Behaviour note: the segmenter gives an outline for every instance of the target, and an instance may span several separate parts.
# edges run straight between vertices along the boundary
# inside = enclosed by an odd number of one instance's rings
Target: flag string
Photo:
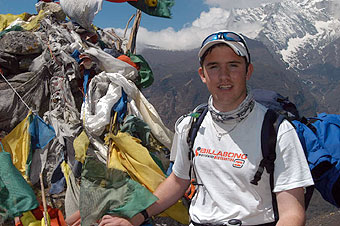
[[[26,103],[20,95],[10,83],[5,77],[3,74],[1,68],[0,70],[0,74],[5,81],[15,93],[24,104],[29,110],[33,112],[32,110]]]

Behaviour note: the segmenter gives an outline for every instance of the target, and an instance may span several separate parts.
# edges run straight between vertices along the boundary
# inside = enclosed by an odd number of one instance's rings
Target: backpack
[[[283,119],[282,115],[294,126],[305,153],[306,157],[314,182],[315,188],[319,191],[323,198],[325,200],[338,208],[340,207],[340,123],[340,115],[323,113],[319,114],[315,117],[300,117],[296,106],[288,100],[288,97],[283,97],[279,94],[273,91],[264,90],[258,89],[253,92],[256,101],[264,105],[268,108],[281,115],[276,121],[275,132],[268,136],[276,136],[278,128]],[[312,196],[314,187],[312,186],[307,188],[305,195],[306,210],[307,208]],[[263,156],[267,155],[268,150],[262,148]],[[270,139],[263,136],[260,138],[264,141]],[[273,106],[277,106],[278,102],[281,109],[271,107]],[[268,98],[263,98],[266,94]],[[270,95],[271,101],[268,100]]]
[[[274,91],[261,89],[256,89],[252,90],[255,100],[263,105],[269,109],[273,110],[279,114],[284,115],[287,119],[291,121],[300,119],[300,115],[298,110],[295,104],[290,101],[288,97],[284,97],[280,94]]]
[[[338,208],[340,207],[340,115],[321,113],[315,117],[304,119],[300,121],[297,120],[291,121],[295,127],[301,143],[304,149],[313,178],[314,179],[315,187],[320,193],[324,199]]]
[[[282,120],[287,119],[295,127],[306,156],[314,180],[315,186],[325,200],[340,208],[340,192],[337,192],[340,187],[340,149],[340,115],[321,114],[313,118],[300,117],[299,113],[295,105],[287,98],[273,91],[263,90],[253,90],[255,100],[268,108],[264,118],[261,133],[261,145],[263,158],[256,173],[255,172],[254,179],[250,182],[256,185],[265,169],[270,175],[271,188],[273,188],[273,177],[274,163],[276,156],[275,151],[277,132]],[[191,115],[192,119],[191,124],[187,138],[187,142],[190,150],[189,156],[192,172],[193,147],[194,141],[200,126],[208,109],[207,104],[198,106]],[[313,193],[314,185],[307,188],[305,195],[305,204],[307,209]],[[274,192],[272,196],[274,212],[276,217],[278,216],[276,198]],[[191,193],[185,196],[191,199],[195,192],[193,188],[190,188]],[[196,185],[194,178],[192,181],[192,187]]]

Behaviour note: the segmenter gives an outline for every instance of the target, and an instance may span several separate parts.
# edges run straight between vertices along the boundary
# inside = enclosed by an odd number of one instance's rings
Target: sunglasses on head
[[[246,44],[244,39],[239,35],[233,32],[219,32],[209,35],[202,43],[201,48],[208,43],[215,40],[219,40],[222,39],[227,41],[231,41],[238,42],[242,43],[246,50],[250,61],[250,56],[249,51]]]

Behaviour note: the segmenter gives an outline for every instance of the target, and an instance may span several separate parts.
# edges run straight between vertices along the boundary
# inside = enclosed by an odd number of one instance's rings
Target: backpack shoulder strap
[[[276,147],[277,135],[278,129],[280,125],[285,118],[285,116],[278,114],[272,109],[268,109],[264,117],[261,132],[261,147],[263,158],[260,163],[259,167],[255,175],[253,180],[250,182],[256,186],[260,180],[265,168],[270,175],[270,186],[272,191],[274,188],[274,164],[276,157],[276,151],[275,153]],[[272,203],[274,212],[275,220],[276,222],[278,219],[278,209],[276,197],[276,194],[272,192]]]
[[[197,106],[190,115],[192,118],[190,122],[190,128],[187,137],[187,141],[189,149],[188,156],[190,163],[190,167],[189,174],[190,178],[192,178],[196,176],[191,173],[195,174],[193,171],[193,162],[194,154],[193,147],[196,136],[205,116],[208,111],[208,105],[206,104],[202,104],[198,106]]]
[[[190,150],[189,155],[189,159],[192,160],[193,156],[193,147],[195,139],[197,135],[199,129],[208,110],[208,106],[207,104],[203,104],[196,107],[196,108],[190,115],[192,118],[190,127],[187,138],[187,142]]]
[[[190,164],[189,176],[191,180],[190,190],[186,192],[184,196],[186,197],[188,202],[190,203],[192,198],[196,193],[196,186],[201,185],[203,185],[197,183],[195,171],[193,165],[193,159],[195,155],[193,149],[194,142],[197,135],[199,129],[207,112],[208,112],[208,105],[206,104],[202,104],[198,106],[197,106],[190,115],[191,117],[190,124],[190,128],[187,137],[187,141],[189,149],[188,156],[188,157]]]
[[[278,114],[272,109],[268,109],[264,117],[261,132],[261,147],[263,158],[260,163],[259,167],[255,175],[253,180],[250,182],[256,186],[260,180],[265,168],[270,175],[274,170],[274,162],[276,158],[275,147],[276,149],[277,132],[281,122],[286,118],[282,115]]]

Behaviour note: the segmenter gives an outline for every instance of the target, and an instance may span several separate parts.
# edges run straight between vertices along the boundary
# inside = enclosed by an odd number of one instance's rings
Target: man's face
[[[204,60],[203,65],[198,71],[201,78],[202,82],[206,84],[209,91],[212,94],[214,107],[218,110],[224,112],[230,111],[236,109],[246,97],[246,81],[249,80],[253,71],[253,67],[250,63],[246,71],[246,62],[245,58],[237,55],[235,53],[228,45],[222,45],[214,48],[207,55]]]

